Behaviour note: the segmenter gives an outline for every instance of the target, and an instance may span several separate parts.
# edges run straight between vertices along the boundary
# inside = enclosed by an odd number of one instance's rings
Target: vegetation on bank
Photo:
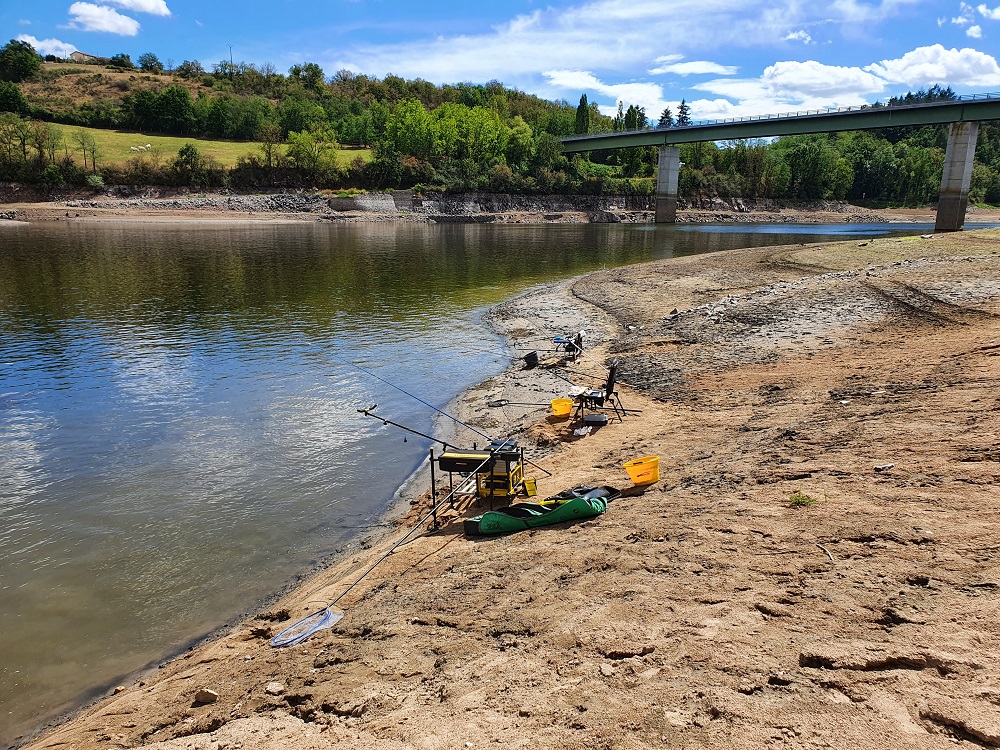
[[[28,44],[12,41],[0,50],[0,179],[51,184],[158,184],[212,187],[416,188],[420,190],[479,190],[520,193],[653,194],[656,149],[642,148],[565,156],[558,141],[562,136],[691,124],[691,111],[685,102],[651,122],[640,106],[620,104],[615,117],[604,116],[584,95],[578,104],[546,101],[493,81],[486,84],[437,85],[390,75],[382,79],[341,71],[329,77],[316,63],[293,65],[285,75],[271,67],[221,61],[207,70],[198,61],[164,62],[150,52],[133,61],[121,53],[99,65],[69,64],[52,59],[45,64]],[[685,197],[843,199],[874,205],[922,205],[936,200],[947,137],[944,125],[724,143],[689,144],[681,147],[680,193]],[[975,202],[1000,203],[1000,124],[986,123],[981,127],[971,197]],[[906,96],[902,101],[929,101],[955,98],[951,89],[934,88]]]

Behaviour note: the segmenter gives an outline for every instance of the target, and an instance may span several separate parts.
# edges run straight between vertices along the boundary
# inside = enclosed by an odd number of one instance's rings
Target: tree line
[[[419,190],[652,194],[655,188],[656,148],[638,148],[564,156],[558,139],[568,135],[690,125],[692,112],[685,101],[651,121],[642,107],[620,103],[614,116],[605,115],[583,95],[576,107],[564,101],[548,102],[499,83],[441,85],[389,75],[381,79],[341,70],[329,77],[315,62],[294,65],[283,75],[272,66],[221,61],[206,69],[199,61],[163,62],[153,52],[140,55],[136,65],[124,52],[107,60],[112,69],[149,74],[112,97],[55,110],[31,104],[18,84],[70,72],[42,70],[40,58],[27,43],[11,41],[0,53],[0,179],[79,183],[101,176],[105,181],[245,187],[290,186],[382,188],[415,187]],[[947,135],[943,125],[749,141],[681,145],[680,193],[684,197],[835,199],[886,205],[920,205],[936,201]],[[247,142],[247,153],[232,170],[199,156],[195,145],[165,161],[138,154],[127,167],[108,168],[80,131],[65,141],[48,122]],[[1000,132],[994,123],[981,126],[971,197],[976,201],[1000,203]],[[889,104],[954,99],[954,91],[935,87],[893,100]],[[341,144],[371,148],[374,157],[343,162]]]

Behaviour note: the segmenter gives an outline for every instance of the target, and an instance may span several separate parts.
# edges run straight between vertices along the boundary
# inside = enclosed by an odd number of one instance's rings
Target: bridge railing
[[[671,129],[684,129],[688,128],[782,119],[792,119],[800,117],[811,117],[819,115],[836,114],[877,109],[900,109],[924,107],[931,105],[941,105],[952,104],[963,101],[1000,100],[1000,92],[956,96],[954,99],[930,102],[897,103],[891,104],[878,102],[834,108],[834,107],[776,114],[754,115],[722,119],[693,121],[687,125],[673,125],[668,128],[652,127],[620,131],[612,131],[606,134],[629,134]],[[595,135],[602,135],[606,133],[593,133],[584,135],[565,136],[561,140],[566,141],[591,137]]]

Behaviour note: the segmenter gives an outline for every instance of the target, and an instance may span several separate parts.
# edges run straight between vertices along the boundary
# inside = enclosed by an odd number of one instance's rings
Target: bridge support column
[[[973,163],[979,126],[979,122],[957,122],[951,123],[945,158],[944,168],[936,216],[935,232],[960,231],[964,225],[973,168]]]
[[[675,223],[678,194],[678,182],[680,163],[680,152],[678,147],[672,146],[660,146],[659,150],[655,202],[655,223]]]

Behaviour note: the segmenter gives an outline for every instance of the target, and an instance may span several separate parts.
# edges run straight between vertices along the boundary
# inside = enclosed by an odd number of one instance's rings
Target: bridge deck
[[[1000,94],[986,94],[962,98],[954,101],[888,106],[869,106],[828,111],[816,111],[803,114],[767,116],[693,124],[688,126],[636,131],[573,136],[562,139],[564,153],[644,146],[658,146],[709,141],[717,141],[898,127],[1000,120]]]

